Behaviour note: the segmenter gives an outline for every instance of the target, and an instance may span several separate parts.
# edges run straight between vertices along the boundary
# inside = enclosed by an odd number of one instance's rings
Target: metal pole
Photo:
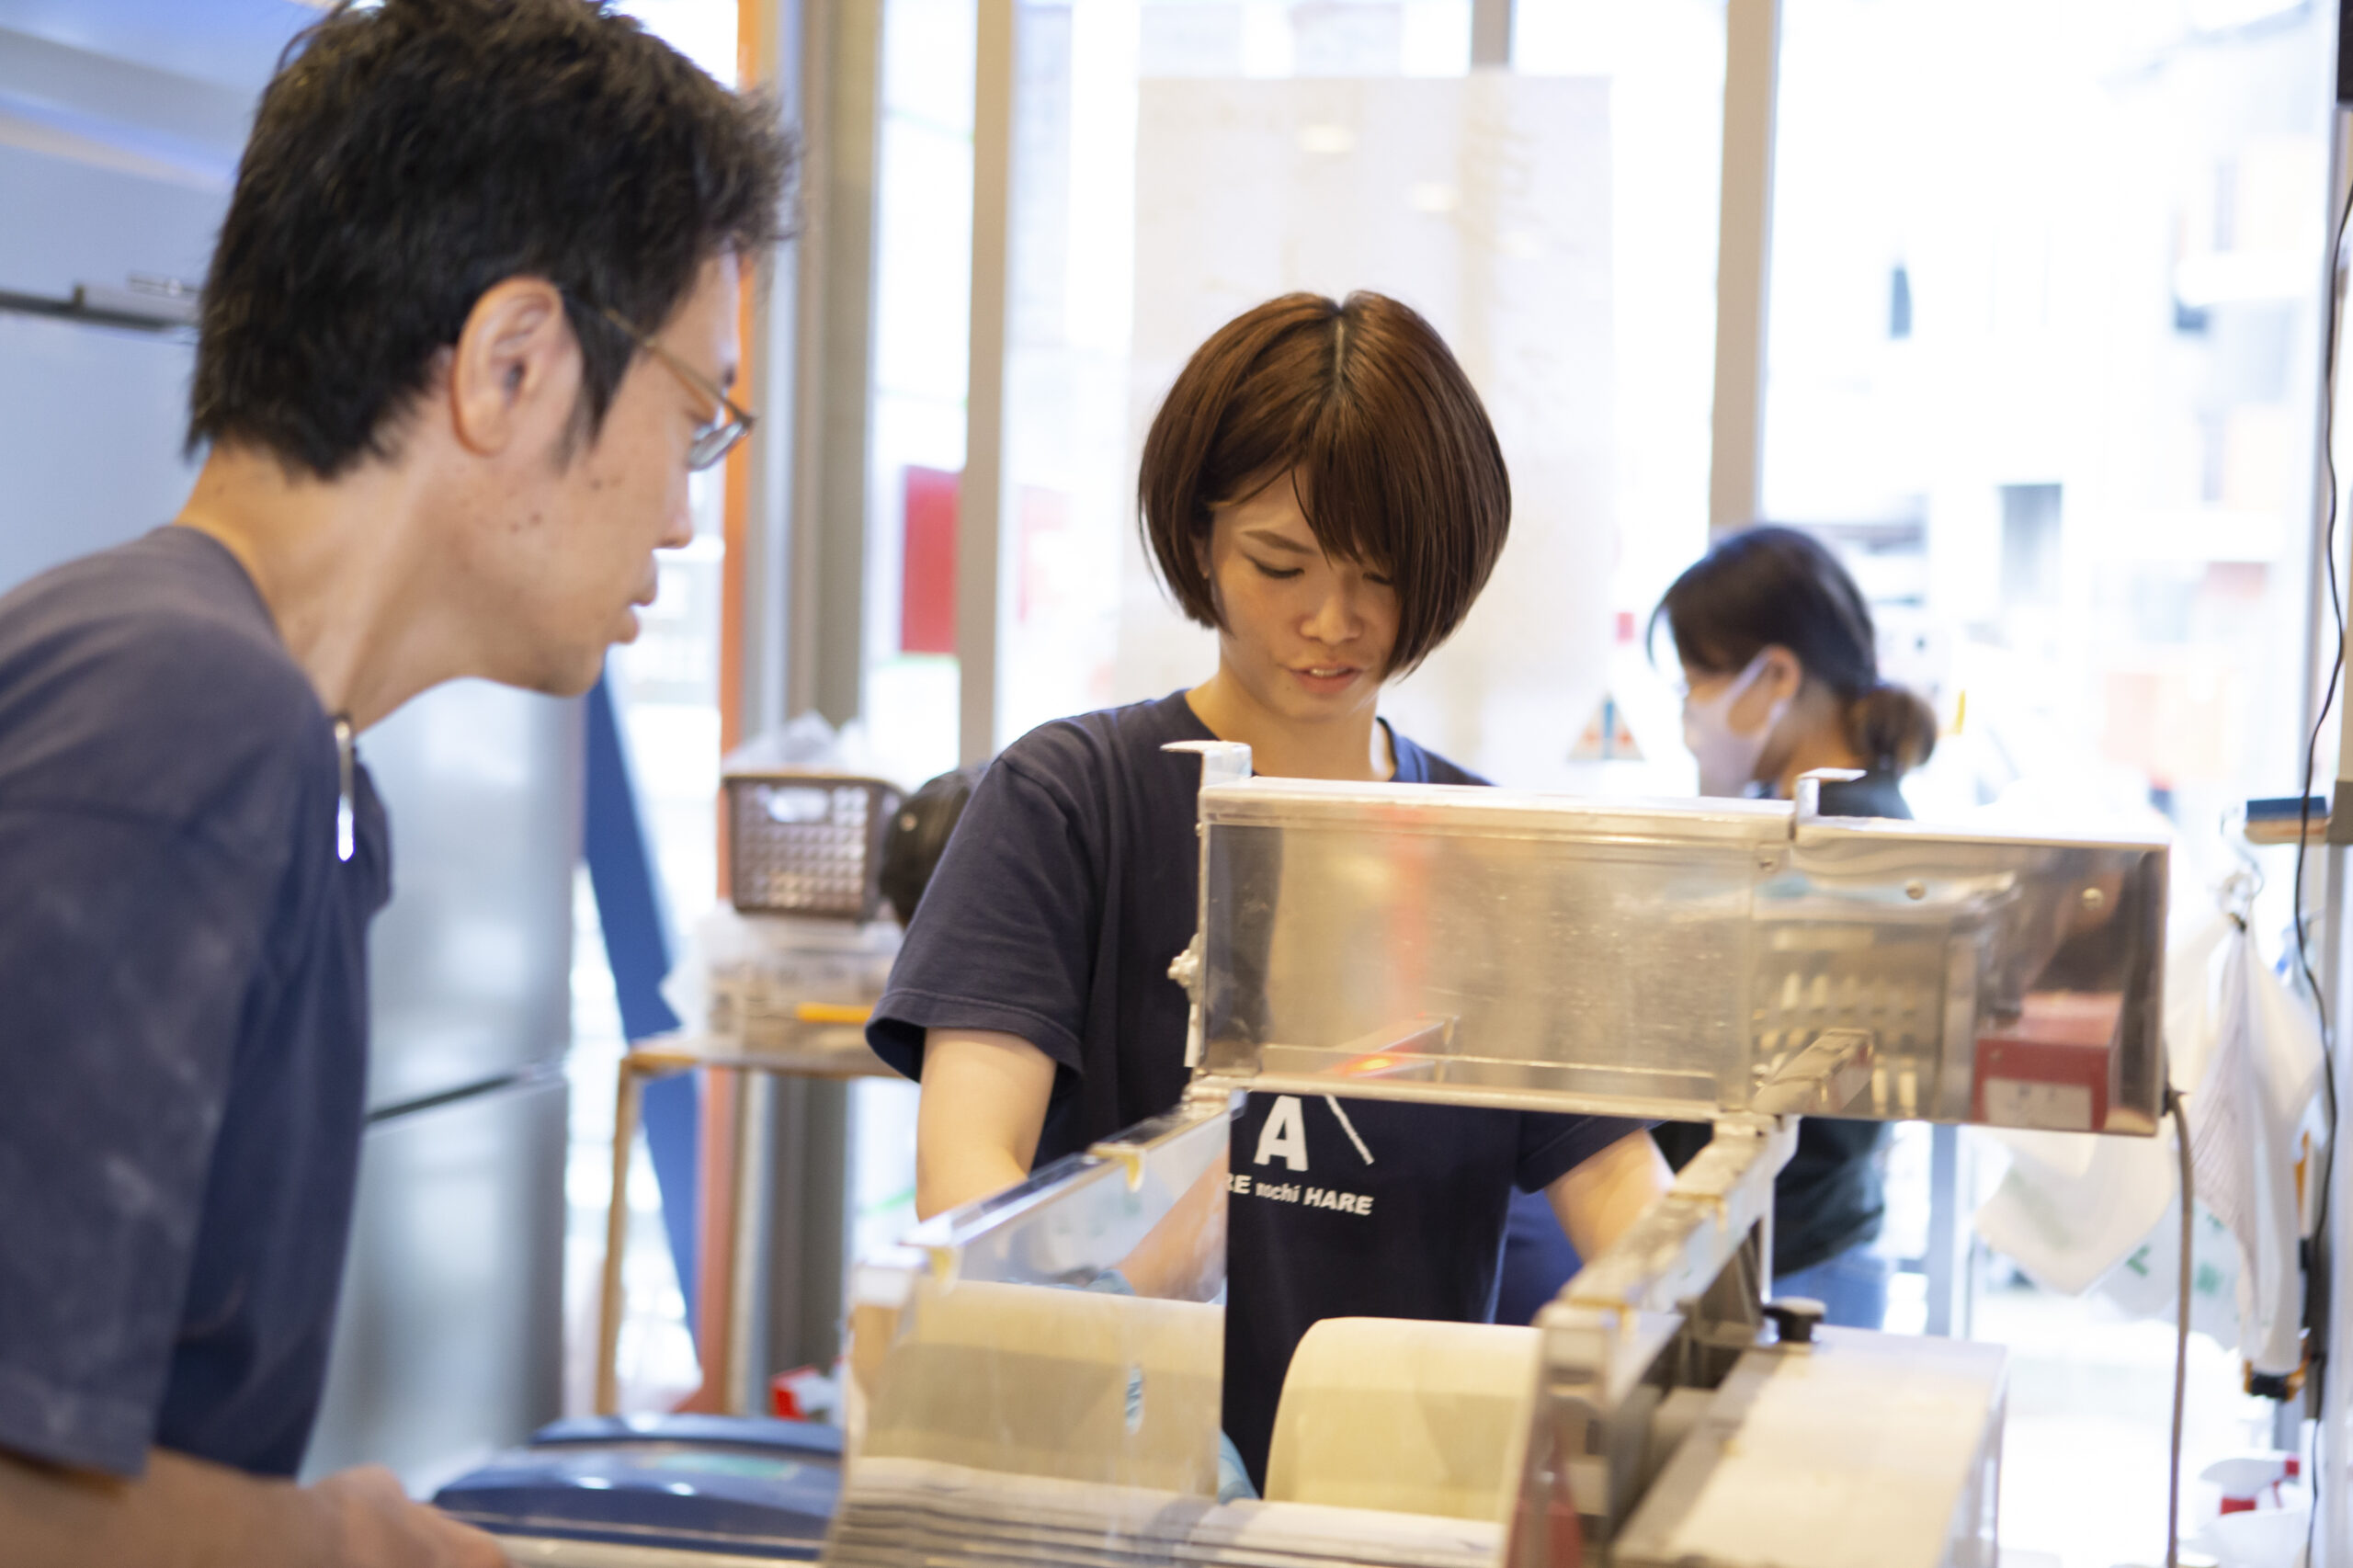
[[[746,443],[738,537],[740,581],[735,605],[736,672],[733,734],[751,737],[772,730],[786,718],[791,504],[795,476],[796,256],[785,245],[767,274],[748,280],[741,377],[746,402],[767,415]],[[801,117],[799,47],[802,8],[798,0],[738,0],[739,75],[745,86],[766,85],[779,91],[779,112],[789,125]]]
[[[2353,1228],[2353,1160],[2343,1147],[2343,1118],[2329,1129],[2328,1224],[2314,1239],[2308,1288],[2317,1295],[2313,1321],[2322,1326],[2314,1349],[2323,1373],[2313,1446],[2316,1522],[2313,1568],[2353,1568],[2353,1513],[2346,1493],[2353,1479],[2347,1444],[2353,1441],[2353,1402],[2348,1401],[2353,1358],[2353,1284],[2345,1267]],[[2348,1040],[2343,919],[2346,875],[2344,845],[2353,841],[2353,725],[2342,724],[2327,848],[2322,852],[2325,909],[2320,925],[2321,971],[2318,979],[2335,1037],[2330,1042],[2336,1095],[2341,1098],[2353,1085],[2353,1040]],[[2325,584],[2335,548],[2327,525],[2337,502],[2337,477],[2333,473],[2334,407],[2325,380],[2316,413],[2313,608],[2308,642],[2305,735],[2325,721],[2320,701],[2331,673],[2321,658],[2324,637],[2333,642],[2334,625],[2324,631]],[[2346,208],[2353,163],[2347,141],[2353,129],[2353,0],[2340,0],[2336,106],[2332,114],[2326,234],[2333,248]],[[2342,337],[2343,257],[2332,248],[2324,264],[2324,320],[2334,336],[2322,344],[2322,376],[2328,378]]]
[[[2348,1379],[2353,1379],[2353,1358],[2341,1352],[2353,1343],[2353,1283],[2345,1266],[2353,1228],[2353,1151],[2343,1147],[2344,1118],[2329,1129],[2327,1223],[2313,1244],[2306,1289],[2318,1294],[2313,1321],[2324,1325],[2313,1352],[2323,1372],[2313,1445],[2315,1504],[2321,1515],[2314,1533],[2312,1568],[2353,1568],[2353,1501],[2346,1494],[2353,1480],[2353,1456],[2348,1456],[2348,1443],[2353,1441],[2353,1402],[2348,1402]],[[2347,998],[2344,959],[2345,848],[2334,844],[2321,851],[2324,909],[2318,923],[2322,949],[2321,992],[2328,1000],[2334,1086],[2340,1102],[2353,1082],[2353,1040],[2345,1024]]]
[[[770,1242],[774,1231],[770,1203],[777,1151],[772,1138],[774,1080],[767,1072],[742,1073],[736,1108],[738,1118],[734,1239],[730,1258],[727,1381],[720,1392],[723,1407],[732,1414],[767,1415],[764,1385],[770,1370],[767,1358],[769,1308]]]
[[[848,1082],[797,1076],[777,1083],[767,1123],[776,1153],[767,1226],[772,1252],[765,1281],[767,1294],[765,1357],[769,1368],[831,1367],[843,1349],[842,1329],[848,1280],[850,1226],[848,1174],[852,1162]]]
[[[837,725],[858,714],[862,704],[863,616],[874,345],[874,275],[880,133],[881,0],[827,0],[801,5],[797,77],[803,142],[800,227],[792,250],[794,293],[790,530],[787,550],[784,716],[814,710]]]
[[[2308,554],[2310,569],[2304,658],[2305,683],[2300,712],[2298,764],[2302,762],[2301,744],[2323,719],[2316,707],[2329,673],[2323,661],[2332,650],[2333,628],[2326,577],[2328,567],[2325,520],[2328,499],[2326,410],[2324,400],[2316,398],[2311,462],[2313,478],[2311,499],[2313,525]],[[2329,148],[2327,199],[2324,233],[2334,236],[2346,176],[2345,113],[2341,108],[2334,113]],[[2341,801],[2347,790],[2347,759],[2341,743],[2336,797]],[[2336,287],[2336,259],[2328,257],[2322,275],[2325,290]],[[2327,344],[2322,343],[2320,367],[2325,369]]]
[[[1927,1298],[1926,1334],[1942,1336],[1965,1336],[1967,1332],[1966,1275],[1968,1252],[1967,1232],[1961,1221],[1960,1199],[1960,1129],[1941,1123],[1931,1128],[1929,1231],[1926,1261]]]
[[[1742,527],[1758,518],[1761,506],[1761,472],[1780,10],[1779,0],[1728,0],[1720,210],[1720,248],[1710,507],[1711,533]]]
[[[618,1412],[618,1348],[625,1304],[624,1263],[629,1228],[628,1179],[639,1121],[642,1082],[630,1059],[625,1056],[617,1073],[616,1108],[606,1255],[601,1278],[594,1403],[595,1414],[610,1415]]]
[[[1011,143],[1017,9],[1013,0],[979,0],[976,37],[970,332],[966,460],[960,487],[957,540],[956,643],[960,672],[959,757],[964,764],[984,760],[995,753],[1000,580],[999,539],[1004,484],[1005,405],[1010,264]]]
[[[2323,1373],[2314,1443],[2315,1498],[2320,1512],[2312,1568],[2353,1568],[2353,1501],[2346,1494],[2353,1480],[2353,1357],[2339,1353],[2353,1343],[2353,1283],[2345,1266],[2353,1228],[2353,1151],[2344,1148],[2342,1115],[2329,1130],[2327,1221],[2325,1233],[2314,1238],[2306,1289],[2319,1293],[2314,1320],[2325,1325],[2315,1349]],[[2323,908],[2317,926],[2322,952],[2321,988],[2328,1001],[2334,1085],[2340,1104],[2353,1081],[2353,1031],[2347,1028],[2343,914],[2347,881],[2344,847],[2334,844],[2320,851]]]
[[[1517,0],[1472,0],[1472,66],[1507,69],[1512,64]]]

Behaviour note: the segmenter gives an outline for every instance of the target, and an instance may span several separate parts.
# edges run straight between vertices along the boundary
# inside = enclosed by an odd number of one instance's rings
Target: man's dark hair
[[[1308,527],[1328,557],[1378,566],[1395,585],[1401,619],[1386,676],[1408,672],[1457,629],[1490,574],[1507,538],[1510,483],[1499,445],[1479,396],[1436,330],[1405,304],[1361,290],[1338,302],[1313,293],[1289,294],[1255,308],[1220,328],[1189,359],[1155,416],[1145,443],[1138,478],[1142,529],[1165,583],[1191,619],[1215,627],[1216,608],[1202,560],[1213,507],[1245,501],[1271,483],[1293,476]]]
[[[292,472],[332,479],[366,457],[390,456],[402,417],[423,390],[437,351],[454,344],[481,294],[509,276],[542,277],[561,288],[584,360],[582,425],[593,439],[637,347],[601,311],[656,333],[683,303],[706,261],[730,253],[754,265],[781,238],[783,188],[793,146],[768,102],[733,94],[632,21],[591,0],[389,0],[365,10],[346,3],[298,39],[262,98],[204,290],[188,443],[244,444],[273,453]]]

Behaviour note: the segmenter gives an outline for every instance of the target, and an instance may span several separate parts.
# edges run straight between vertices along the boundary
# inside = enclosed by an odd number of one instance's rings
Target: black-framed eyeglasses
[[[686,460],[690,470],[704,471],[718,463],[756,425],[757,415],[736,403],[718,384],[665,347],[610,307],[599,307],[600,314],[629,335],[638,347],[662,361],[691,389],[714,400],[726,417],[706,421],[691,439]]]

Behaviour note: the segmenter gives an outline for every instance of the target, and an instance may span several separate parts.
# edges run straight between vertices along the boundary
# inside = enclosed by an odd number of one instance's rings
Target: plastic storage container
[[[781,768],[752,770],[731,767],[722,774],[729,804],[731,889],[733,906],[745,913],[787,914],[865,923],[875,918],[883,903],[879,883],[883,845],[901,798],[898,788],[883,780],[857,775]]]

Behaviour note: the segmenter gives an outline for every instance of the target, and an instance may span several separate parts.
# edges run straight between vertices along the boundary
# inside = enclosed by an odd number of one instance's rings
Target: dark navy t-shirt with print
[[[167,527],[123,547],[63,565],[0,598],[0,1449],[70,1467],[135,1476],[153,1446],[260,1473],[290,1475],[300,1463],[318,1405],[349,1219],[363,1120],[366,1054],[365,931],[390,892],[387,824],[363,768],[355,772],[357,854],[337,859],[338,761],[332,724],[244,572],[219,543],[191,529]]]
[[[1187,997],[1166,969],[1193,937],[1197,916],[1199,757],[1160,749],[1169,742],[1214,740],[1179,691],[1161,699],[1050,722],[1015,743],[984,773],[921,902],[867,1036],[878,1053],[904,1074],[920,1076],[924,1030],[934,1027],[1004,1030],[1033,1042],[1056,1062],[1056,1081],[1036,1160],[1041,1165],[1175,1106],[1184,1090]],[[1233,1132],[1224,1426],[1260,1485],[1281,1381],[1299,1338],[1322,1317],[1367,1314],[1483,1322],[1492,1311],[1506,1206],[1513,1187],[1540,1187],[1641,1124],[1489,1109],[1254,1096]],[[1392,734],[1397,782],[1472,784],[1484,781]]]

